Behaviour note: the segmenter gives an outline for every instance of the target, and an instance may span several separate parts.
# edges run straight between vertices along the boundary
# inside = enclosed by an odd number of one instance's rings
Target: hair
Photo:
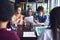
[[[38,12],[42,11],[43,13],[44,9],[42,6],[40,6],[37,8],[37,12]]]
[[[30,8],[29,7],[27,12],[30,12],[28,11],[33,9]]]
[[[26,16],[28,14],[29,10],[33,10],[30,8],[28,8]],[[33,11],[31,12],[33,13]],[[32,14],[32,15],[33,15],[34,14]]]
[[[15,11],[19,9],[17,8],[21,8],[19,5],[15,4]]]
[[[60,7],[55,7],[52,11],[51,9],[50,16],[50,24],[52,28],[59,28],[60,30]]]
[[[10,19],[14,13],[14,9],[10,2],[8,1],[10,0],[0,0],[0,21],[6,21],[10,20]]]
[[[50,13],[50,25],[53,32],[53,40],[57,40],[57,28],[60,29],[60,7],[56,7],[52,9]]]

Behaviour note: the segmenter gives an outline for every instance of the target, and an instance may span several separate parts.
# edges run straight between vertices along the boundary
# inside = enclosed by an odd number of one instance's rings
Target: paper
[[[35,32],[23,32],[23,37],[36,37]]]
[[[30,17],[25,17],[24,21],[26,22],[33,23],[33,16],[28,16]]]

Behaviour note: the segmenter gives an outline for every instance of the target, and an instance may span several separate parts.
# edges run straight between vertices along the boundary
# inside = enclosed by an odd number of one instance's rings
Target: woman
[[[24,22],[25,26],[23,30],[31,30],[31,25],[32,25],[34,21],[33,12],[31,8],[30,7],[27,11],[26,17],[24,17]]]
[[[16,6],[15,8],[15,12],[11,19],[11,25],[13,30],[17,30],[18,26],[22,31],[23,19],[23,15],[21,13],[21,7],[20,6]]]
[[[29,23],[33,23],[33,12],[31,8],[30,7],[27,11],[26,17],[24,19],[25,22]]]
[[[60,40],[60,7],[55,7],[50,13],[50,22],[51,28],[53,32],[53,40]]]
[[[23,23],[23,15],[21,13],[21,7],[20,6],[16,6],[15,9],[15,13],[12,18],[12,21],[16,23],[17,24],[22,25]]]

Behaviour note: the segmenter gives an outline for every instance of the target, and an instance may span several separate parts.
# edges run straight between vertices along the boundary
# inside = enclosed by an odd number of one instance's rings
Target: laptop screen
[[[44,33],[45,27],[41,26],[42,27],[38,26],[40,27],[35,27],[35,30],[37,34],[37,36],[40,36],[43,31]]]

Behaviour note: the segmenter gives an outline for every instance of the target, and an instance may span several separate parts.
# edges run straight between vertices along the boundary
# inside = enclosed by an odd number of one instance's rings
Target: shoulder
[[[32,15],[31,17],[33,17]]]
[[[36,16],[37,19],[39,16]]]
[[[39,16],[34,17],[37,18],[39,18]]]
[[[25,15],[21,15],[22,19],[24,16]]]
[[[47,15],[43,15],[43,18],[47,19]]]
[[[44,17],[47,17],[47,15],[44,15]]]
[[[20,40],[17,34],[16,33],[11,31],[7,31],[9,35],[12,40]]]

